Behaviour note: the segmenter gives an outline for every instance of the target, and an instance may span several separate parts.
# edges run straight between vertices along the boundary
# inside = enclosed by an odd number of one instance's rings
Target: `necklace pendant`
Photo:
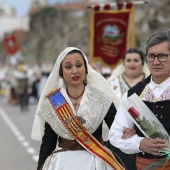
[[[79,105],[76,101],[73,105],[75,110],[76,110],[76,109]]]

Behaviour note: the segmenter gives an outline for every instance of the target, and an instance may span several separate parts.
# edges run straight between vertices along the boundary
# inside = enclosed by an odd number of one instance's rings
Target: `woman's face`
[[[142,66],[143,68],[142,63],[142,61],[139,54],[137,53],[127,53],[125,57],[124,63],[125,71],[126,75],[133,76],[137,76],[141,74],[142,72]]]
[[[69,54],[63,59],[62,63],[63,77],[67,85],[75,86],[83,84],[83,80],[84,81],[86,76],[85,65],[83,58],[83,56],[81,54],[77,53],[72,53],[74,54]]]

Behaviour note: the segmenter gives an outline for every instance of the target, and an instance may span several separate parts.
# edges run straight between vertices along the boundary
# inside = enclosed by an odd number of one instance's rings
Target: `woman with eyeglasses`
[[[124,99],[130,96],[135,93],[141,98],[146,105],[153,113],[153,117],[157,117],[157,118],[170,136],[170,122],[169,124],[170,116],[169,108],[170,104],[170,30],[164,30],[153,35],[147,40],[146,45],[146,58],[147,62],[151,75],[128,90],[128,92],[124,95],[122,99]],[[143,133],[135,126],[132,120],[129,116],[124,113],[122,107],[119,107],[114,121],[109,132],[109,139],[111,144],[119,148],[124,152],[128,154],[132,154],[137,153],[136,162],[137,170],[153,170],[151,169],[160,170],[170,170],[170,162],[169,157],[170,153],[167,149],[163,154],[159,152],[164,150],[170,147],[170,141],[162,138],[150,138],[144,137]],[[127,128],[135,127],[136,131],[136,135],[128,139],[124,140],[122,137],[122,134],[125,124]],[[116,138],[118,140],[113,140]]]

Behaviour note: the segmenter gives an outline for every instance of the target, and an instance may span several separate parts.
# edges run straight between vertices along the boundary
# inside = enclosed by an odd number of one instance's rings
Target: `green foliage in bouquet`
[[[129,114],[130,113],[133,118],[137,123],[140,127],[149,137],[154,139],[155,138],[159,138],[168,140],[169,139],[167,135],[161,132],[161,129],[158,124],[154,121],[153,120],[152,125],[145,117],[141,117],[141,116],[138,111],[133,108],[135,107],[132,107],[128,109]]]

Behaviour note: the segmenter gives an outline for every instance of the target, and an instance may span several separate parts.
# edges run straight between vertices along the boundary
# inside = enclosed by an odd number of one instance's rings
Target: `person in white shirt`
[[[115,93],[121,98],[123,95],[125,93],[132,87],[140,81],[144,79],[149,76],[150,73],[147,65],[146,64],[146,60],[143,51],[139,48],[135,48],[137,47],[133,48],[130,48],[126,50],[122,58],[123,59],[123,63],[119,64],[113,71],[111,76],[107,79]],[[106,143],[110,149],[117,153],[117,154],[124,163],[127,170],[136,170],[136,163],[135,165],[136,159],[136,154],[127,154],[123,152],[118,148],[117,148],[110,144],[111,143],[107,141],[107,143]]]
[[[134,93],[136,93],[153,113],[161,123],[164,127],[170,136],[170,122],[169,124],[170,116],[169,112],[170,98],[170,30],[164,30],[153,35],[147,40],[146,45],[146,55],[145,55],[147,62],[151,75],[128,90],[129,91],[123,95],[122,100],[130,96]],[[168,158],[167,161],[163,162],[166,158],[158,152],[163,149],[168,147],[166,140],[158,138],[154,139],[144,137],[141,131],[136,127],[131,119],[123,112],[123,108],[121,106],[119,107],[113,123],[109,132],[109,136],[108,137],[112,145],[120,149],[124,152],[128,154],[132,154],[137,153],[136,164],[138,170],[146,169],[150,170],[154,167],[149,167],[152,163],[156,164],[156,170],[160,170],[164,167],[164,170],[170,170],[170,162]],[[127,132],[124,136],[126,129],[124,128],[132,128],[133,126],[136,130],[136,134],[129,138]],[[162,164],[158,165],[158,161],[162,161]]]

